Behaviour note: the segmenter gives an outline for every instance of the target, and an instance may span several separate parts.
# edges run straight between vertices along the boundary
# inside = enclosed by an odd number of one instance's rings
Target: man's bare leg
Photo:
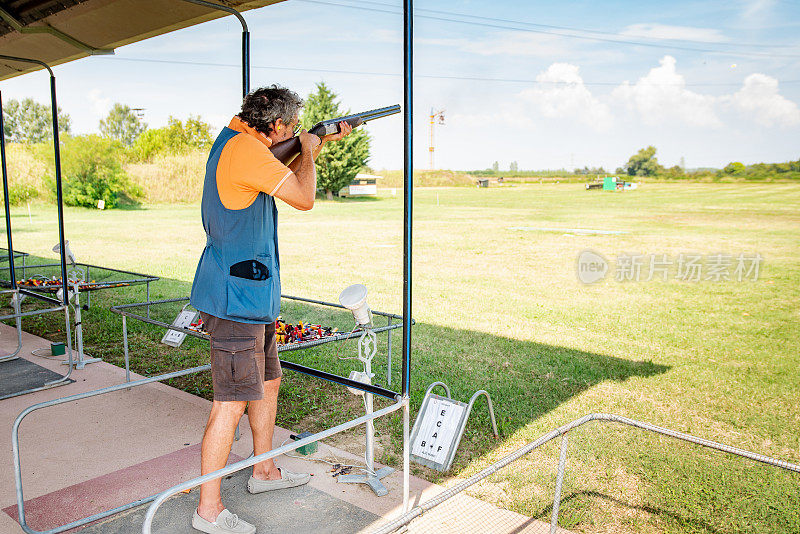
[[[247,404],[247,401],[214,401],[202,442],[201,455],[201,470],[202,476],[225,467],[232,446],[235,430]],[[220,512],[224,510],[221,499],[221,478],[219,478],[201,485],[200,500],[197,511],[200,516],[210,522],[214,522]]]
[[[251,428],[254,446],[254,455],[260,455],[273,449],[273,435],[276,418],[278,394],[281,378],[278,378],[264,382],[264,396],[262,400],[250,402],[248,410],[249,423]],[[276,480],[281,478],[281,474],[271,458],[253,466],[253,477],[259,480]]]

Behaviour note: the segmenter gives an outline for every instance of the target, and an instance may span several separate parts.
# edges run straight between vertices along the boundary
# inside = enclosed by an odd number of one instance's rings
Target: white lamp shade
[[[67,263],[76,264],[76,259],[69,246],[69,241],[65,239],[64,243],[65,247],[65,253],[64,253]],[[60,244],[57,244],[52,248],[53,252],[60,253]]]
[[[348,287],[342,291],[339,297],[340,304],[352,312],[358,325],[365,325],[370,323],[370,309],[367,303],[367,288],[361,284],[355,284]]]

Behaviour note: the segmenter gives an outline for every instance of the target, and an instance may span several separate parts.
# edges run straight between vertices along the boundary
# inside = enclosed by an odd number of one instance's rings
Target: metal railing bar
[[[84,267],[99,269],[120,274],[128,274],[142,280],[138,283],[143,283],[146,281],[156,281],[160,279],[158,276],[140,273],[109,267],[100,266],[81,262],[77,262],[73,264],[75,268]],[[60,263],[46,263],[42,264],[26,264],[26,270],[35,270],[36,268],[47,267],[60,267]],[[10,267],[5,266],[0,267],[0,271],[7,271]]]
[[[568,439],[568,433],[564,433],[562,436],[562,440],[559,457],[559,462],[555,489],[554,494],[554,502],[551,517],[550,534],[556,534],[558,527],[558,517],[560,505],[565,465],[567,453]]]
[[[62,306],[54,308],[49,308],[38,310],[34,310],[26,312],[22,312],[18,314],[0,315],[0,320],[4,320],[13,318],[18,317],[23,317],[43,314],[62,310],[65,308]]]
[[[39,309],[38,313],[43,313],[53,311],[64,311],[65,315],[66,351],[68,356],[67,364],[69,369],[66,374],[55,380],[46,383],[42,386],[19,391],[0,397],[1,400],[23,395],[67,384],[73,370],[74,362],[73,362],[71,329],[70,324],[69,309],[67,305],[61,307],[43,311]],[[21,318],[21,313],[16,315]]]
[[[452,398],[449,387],[443,382],[439,381],[430,384],[425,393],[423,398],[427,397],[432,391],[435,387],[440,386],[444,389],[447,398]]]
[[[192,368],[120,384],[39,403],[29,406],[20,413],[15,420],[12,429],[12,450],[14,457],[14,469],[19,522],[24,530],[32,534],[40,533],[27,526],[25,520],[24,500],[22,484],[21,465],[19,445],[19,427],[22,421],[26,416],[34,411],[44,408],[91,397],[160,381],[210,369],[211,364]],[[61,528],[45,531],[49,533],[62,532]]]
[[[150,305],[180,302],[188,302],[190,297],[181,297],[179,298],[166,299],[147,302],[116,305],[109,308],[113,311]],[[305,302],[343,309],[348,309],[340,304],[319,300],[293,296],[292,295],[282,294],[281,297],[290,300]],[[402,319],[402,316],[386,312],[372,310],[373,315],[377,315],[389,318],[398,319]]]
[[[382,396],[394,401],[398,393],[393,391],[373,385],[354,381],[342,376],[326,372],[283,360],[279,360],[281,367],[343,385]],[[123,316],[123,320],[130,317],[146,323],[185,333],[199,339],[210,340],[209,336],[190,329],[176,327],[166,323],[128,312],[119,310],[120,306],[110,308],[111,310]],[[337,336],[333,336],[292,346],[284,345],[278,347],[278,352],[287,352],[309,348],[323,344],[358,337],[361,332],[350,332]],[[395,324],[390,327],[382,327],[375,330],[376,333],[402,327],[400,324]],[[123,333],[123,342],[127,343],[127,328]],[[126,374],[128,371],[128,363],[126,359]]]
[[[179,297],[181,298],[176,298],[159,300],[141,303],[141,302],[125,304],[116,305],[109,308],[112,310],[120,310],[129,308],[160,304],[168,303],[181,302],[187,302],[190,300],[189,297]]]
[[[425,512],[458,494],[462,491],[496,472],[546,443],[573,430],[578,427],[593,421],[619,423],[692,443],[790,471],[800,473],[800,465],[770,457],[702,438],[613,414],[595,413],[586,415],[549,432],[470,477],[421,504],[372,533],[373,534],[389,534]]]
[[[49,297],[36,292],[23,289],[19,289],[19,292],[27,296],[41,300],[49,303],[58,305],[63,306],[60,300]]]
[[[322,431],[305,438],[293,442],[256,456],[240,461],[208,474],[177,485],[161,493],[149,507],[142,528],[142,534],[151,534],[151,527],[156,511],[165,500],[173,495],[204,483],[236,472],[264,461],[295,450],[311,443],[325,439],[331,436],[389,414],[403,407],[408,402],[408,398],[398,400],[393,404],[370,414],[365,415],[327,430]]]
[[[286,299],[317,304],[343,309],[348,309],[338,303],[335,303],[314,299],[293,296],[285,294],[282,294],[281,297]],[[377,315],[385,317],[390,317],[394,319],[398,319],[402,320],[404,318],[400,315],[394,314],[372,310],[373,315]]]
[[[294,363],[280,360],[281,367],[311,376],[357,389],[374,394],[396,401],[398,401],[399,393],[375,385],[362,383],[351,379]]]
[[[189,328],[175,326],[171,324],[153,319],[131,312],[122,309],[146,305],[148,303],[138,303],[131,305],[123,305],[113,306],[108,309],[114,313],[127,317],[133,318],[145,323],[176,331],[185,333],[196,338],[206,340],[210,339],[208,335]],[[286,345],[278,346],[278,352],[286,352],[304,349],[319,345],[341,340],[350,339],[361,335],[360,331],[354,332],[343,332],[338,335],[327,337],[298,344]],[[404,327],[401,323],[392,323],[394,324],[376,328],[372,331],[379,333]],[[168,302],[181,302],[185,299],[174,299],[176,300],[154,301],[149,304],[156,304]]]

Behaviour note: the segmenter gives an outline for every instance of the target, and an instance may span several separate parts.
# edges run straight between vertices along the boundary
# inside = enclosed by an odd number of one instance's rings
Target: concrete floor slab
[[[247,522],[258,526],[258,533],[291,534],[314,532],[320,534],[337,534],[358,532],[381,520],[378,516],[308,485],[255,495],[249,494],[245,488],[250,473],[240,472],[223,481],[223,493],[231,511]],[[164,503],[154,518],[153,534],[198,534],[190,525],[191,518],[199,500],[199,491],[194,490],[188,494],[180,494]],[[105,522],[94,525],[81,531],[82,534],[140,534],[147,507],[143,506]]]
[[[157,382],[138,387],[33,411],[20,425],[20,441],[26,517],[29,524],[40,531],[144,498],[199,475],[199,448],[211,402]],[[311,482],[305,487],[252,497],[243,488],[249,469],[224,482],[223,500],[233,512],[264,525],[258,532],[359,532],[400,515],[402,506],[403,473],[396,471],[382,480],[390,493],[378,499],[364,484],[338,484],[328,464],[284,455],[275,459],[279,467],[312,474]],[[101,361],[72,372],[75,383],[0,401],[0,465],[9,466],[0,472],[0,534],[23,534],[21,526],[15,521],[17,510],[11,446],[11,426],[18,414],[31,405],[125,382],[125,370]],[[158,512],[159,533],[184,533],[197,498],[197,489],[169,500]],[[141,507],[84,528],[87,533],[139,532],[144,511]],[[31,350],[50,348],[47,340],[24,333],[21,357],[62,375],[66,370],[60,361],[32,356]],[[530,519],[476,500],[473,507],[484,521],[496,517],[526,533],[531,527]],[[444,488],[411,476],[411,502],[413,506],[441,492]],[[246,416],[240,426],[242,438],[233,445],[231,462],[251,455],[252,438]],[[362,464],[363,458],[321,443],[315,459],[332,458],[343,463]],[[0,353],[12,351],[16,345],[16,329],[0,323]],[[276,427],[273,443],[277,446],[289,439],[290,430]]]

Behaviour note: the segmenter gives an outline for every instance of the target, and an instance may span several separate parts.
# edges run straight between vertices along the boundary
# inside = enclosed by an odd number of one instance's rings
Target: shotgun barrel
[[[366,122],[380,118],[400,113],[401,109],[400,105],[395,105],[376,109],[319,122],[312,127],[308,132],[321,137],[339,132],[339,123],[346,122],[352,126],[356,127]],[[301,144],[298,137],[296,136],[271,146],[270,149],[275,157],[283,163],[287,165],[301,152]]]

